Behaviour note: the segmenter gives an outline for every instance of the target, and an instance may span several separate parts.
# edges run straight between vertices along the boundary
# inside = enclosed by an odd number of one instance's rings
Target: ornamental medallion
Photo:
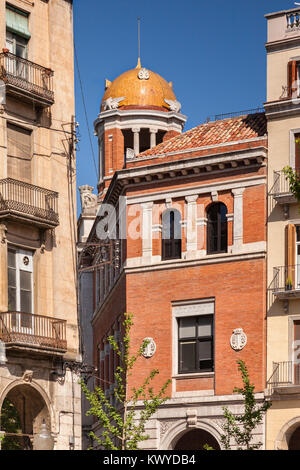
[[[138,78],[141,80],[148,80],[150,76],[149,71],[145,68],[141,68],[138,73]]]
[[[232,335],[230,339],[230,343],[233,350],[234,349],[235,351],[239,351],[241,350],[246,346],[247,342],[247,337],[242,328],[239,328],[234,330]]]
[[[155,354],[156,350],[156,344],[152,337],[146,337],[148,338],[144,338],[143,342],[148,341],[148,342],[143,351],[143,353],[142,353],[145,358],[150,358]]]

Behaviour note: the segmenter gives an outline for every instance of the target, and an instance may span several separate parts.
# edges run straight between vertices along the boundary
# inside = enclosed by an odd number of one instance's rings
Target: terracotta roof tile
[[[266,135],[267,129],[265,113],[258,113],[245,115],[223,120],[205,123],[198,126],[172,138],[140,154],[139,157],[158,155],[162,155],[171,152],[181,151],[201,147],[211,146],[260,137]]]

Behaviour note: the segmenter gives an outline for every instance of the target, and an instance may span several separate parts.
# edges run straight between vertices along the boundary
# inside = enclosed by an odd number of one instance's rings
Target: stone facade
[[[54,449],[81,449],[81,407],[78,364],[80,360],[76,290],[77,284],[76,261],[76,207],[75,154],[65,142],[75,138],[74,128],[73,9],[72,0],[60,0],[28,2],[12,0],[7,8],[5,0],[0,0],[0,73],[6,87],[5,103],[1,105],[0,146],[1,165],[0,169],[1,221],[0,264],[0,337],[6,344],[7,363],[0,366],[0,407],[6,398],[14,405],[21,419],[22,433],[27,435],[26,448],[31,448],[44,420],[55,441]]]
[[[298,274],[299,256],[297,250],[297,239],[294,235],[300,225],[299,206],[290,193],[289,186],[282,171],[284,167],[289,166],[299,172],[299,161],[297,157],[297,145],[295,140],[300,131],[299,83],[300,35],[297,19],[299,8],[266,15],[268,25],[267,58],[267,101],[265,105],[268,127],[269,156],[268,163],[268,221],[268,285],[270,289],[268,293],[267,319],[267,393],[273,403],[267,414],[266,443],[267,449],[299,449],[299,432],[300,426],[298,360],[297,346],[293,342],[298,340],[297,325],[300,307]],[[290,23],[294,19],[293,27]]]

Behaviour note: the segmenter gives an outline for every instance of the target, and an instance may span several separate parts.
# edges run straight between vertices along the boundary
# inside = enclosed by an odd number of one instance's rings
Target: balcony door
[[[9,59],[6,68],[8,73],[14,76],[27,80],[28,78],[28,67],[24,59],[27,59],[27,48],[28,40],[14,33],[7,31],[6,34],[6,46],[10,53],[14,54],[15,58]]]
[[[10,320],[11,324],[10,327],[18,333],[25,334],[33,334],[33,283],[33,252],[25,250],[9,248],[8,253],[8,309],[11,313]]]

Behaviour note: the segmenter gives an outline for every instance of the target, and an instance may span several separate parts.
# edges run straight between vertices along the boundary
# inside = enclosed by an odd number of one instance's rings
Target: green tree
[[[131,354],[130,349],[130,331],[133,325],[132,314],[125,314],[123,325],[124,331],[120,346],[113,336],[108,337],[109,343],[119,357],[119,365],[116,369],[115,374],[115,387],[114,391],[115,405],[111,404],[102,387],[95,387],[95,391],[90,391],[84,381],[81,381],[81,385],[86,397],[90,404],[90,408],[86,414],[96,416],[102,428],[100,437],[96,436],[94,432],[90,433],[90,437],[95,440],[100,447],[107,450],[137,450],[139,442],[147,440],[149,436],[145,432],[145,425],[149,419],[168,398],[164,395],[171,380],[166,381],[160,389],[158,393],[154,393],[151,383],[160,372],[156,369],[152,370],[145,378],[140,386],[129,389],[129,380],[137,360],[141,357],[149,341],[144,341],[135,354]],[[141,400],[144,403],[142,409],[137,409],[138,405]]]
[[[300,184],[299,171],[293,170],[290,166],[286,166],[283,170],[285,176],[289,183],[291,193],[292,193],[296,200],[300,203]]]
[[[242,395],[244,399],[244,413],[240,415],[235,415],[229,411],[228,407],[223,407],[225,422],[223,429],[224,434],[221,437],[221,442],[226,450],[231,450],[231,443],[234,443],[235,448],[238,450],[258,450],[262,445],[262,443],[252,444],[253,436],[253,432],[259,423],[260,424],[266,411],[270,408],[271,402],[267,401],[264,399],[262,404],[256,404],[254,393],[255,386],[250,383],[247,367],[242,360],[238,360],[237,363],[242,376],[243,386],[242,388],[234,388],[233,393],[237,393]]]
[[[1,430],[5,431],[8,433],[13,433],[17,434],[22,433],[22,428],[19,415],[14,405],[6,397],[2,405],[1,414]],[[1,446],[2,450],[20,450],[23,448],[22,443],[22,438],[15,437],[11,437],[3,436]]]

